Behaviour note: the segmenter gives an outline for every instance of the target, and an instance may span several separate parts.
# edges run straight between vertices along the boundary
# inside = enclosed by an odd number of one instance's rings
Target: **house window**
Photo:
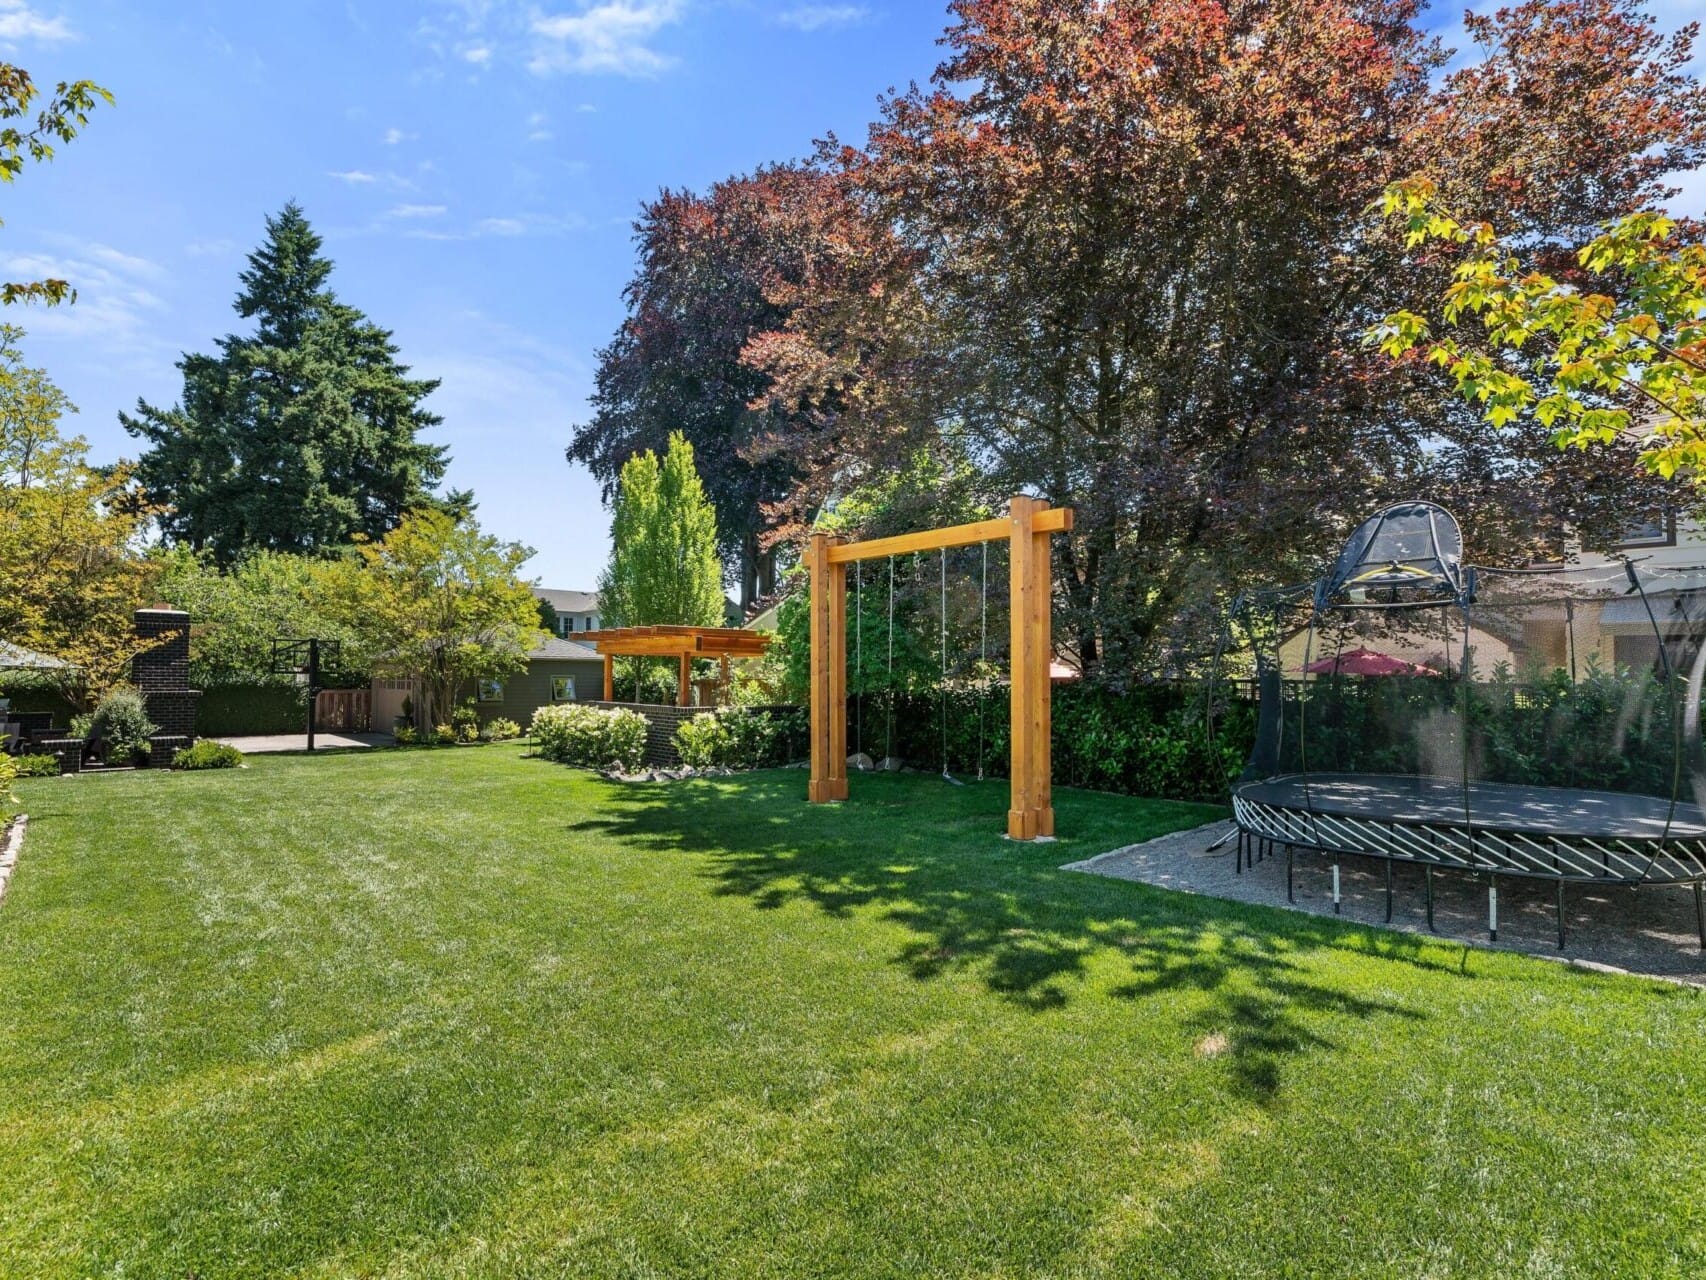
[[[575,681],[573,676],[558,676],[551,679],[551,697],[553,702],[576,701]]]
[[[494,703],[503,701],[503,686],[501,681],[494,679],[480,679],[478,683],[478,701],[484,703]]]
[[[1617,544],[1618,548],[1662,547],[1676,545],[1676,527],[1674,511],[1656,513],[1652,518],[1633,523],[1623,531]]]

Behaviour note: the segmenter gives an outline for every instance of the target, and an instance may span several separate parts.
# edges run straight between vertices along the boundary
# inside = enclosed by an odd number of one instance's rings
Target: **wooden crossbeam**
[[[1011,517],[982,521],[861,542],[831,544],[828,554],[830,564],[839,565],[917,552],[942,549],[1008,539],[1012,529]],[[1073,510],[1069,508],[1050,508],[1042,504],[1033,521],[1032,527],[1035,533],[1048,534],[1068,532],[1073,528]]]
[[[578,642],[588,644],[603,656],[656,657],[761,658],[774,639],[772,634],[737,628],[719,628],[670,625],[646,625],[577,633],[574,638]]]

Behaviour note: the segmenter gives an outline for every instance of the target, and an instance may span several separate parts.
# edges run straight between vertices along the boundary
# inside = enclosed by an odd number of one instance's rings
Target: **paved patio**
[[[1696,931],[1692,890],[1682,886],[1649,886],[1636,890],[1616,886],[1570,885],[1566,891],[1566,949],[1557,948],[1554,883],[1514,878],[1499,879],[1499,939],[1495,945],[1487,939],[1487,880],[1462,872],[1435,872],[1435,937],[1469,946],[1524,952],[1536,956],[1706,985],[1706,961]],[[1222,821],[1103,854],[1065,868],[1221,898],[1333,916],[1331,857],[1299,851],[1295,859],[1295,903],[1287,903],[1284,850],[1237,874],[1231,823]],[[1395,863],[1392,923],[1386,925],[1384,865],[1379,859],[1346,857],[1341,862],[1342,919],[1414,933],[1427,933],[1423,868]]]
[[[305,733],[268,735],[219,737],[214,740],[236,747],[245,754],[268,754],[307,751],[307,739]],[[392,739],[390,734],[367,732],[340,732],[322,731],[315,734],[315,750],[346,749],[361,749],[390,744]]]

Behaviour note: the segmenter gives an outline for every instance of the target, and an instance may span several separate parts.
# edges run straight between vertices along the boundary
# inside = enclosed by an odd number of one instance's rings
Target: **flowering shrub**
[[[500,741],[520,737],[522,733],[520,725],[511,719],[500,716],[487,722],[481,730],[480,735],[485,741]]]
[[[737,769],[755,769],[786,763],[793,728],[773,713],[734,707],[726,707],[686,721],[678,728],[675,741],[683,763],[696,768],[721,767]]]
[[[573,704],[557,704],[537,709],[532,720],[532,733],[542,756],[559,762],[593,768],[638,769],[643,758],[648,722],[641,713],[623,709],[603,709]]]
[[[19,773],[15,758],[0,752],[0,818],[7,816],[16,804],[17,799],[11,785]]]

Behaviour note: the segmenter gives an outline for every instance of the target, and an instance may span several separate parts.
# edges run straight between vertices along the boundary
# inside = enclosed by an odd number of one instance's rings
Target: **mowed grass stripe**
[[[0,918],[1,1275],[610,1276],[615,1275],[1696,1275],[1706,1271],[1701,993],[1057,871],[1059,864],[1219,815],[1204,807],[1062,791],[1056,846],[1003,842],[1005,786],[860,776],[848,805],[810,808],[794,770],[674,785],[619,787],[500,748],[256,760],[242,772],[25,783],[31,837]]]

